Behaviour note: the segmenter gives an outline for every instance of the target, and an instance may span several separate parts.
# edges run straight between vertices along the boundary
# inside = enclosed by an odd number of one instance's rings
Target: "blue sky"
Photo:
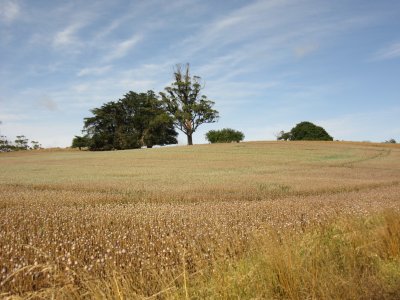
[[[245,132],[246,140],[273,140],[279,130],[290,130],[297,122],[310,121],[322,126],[337,140],[375,141],[379,142],[391,138],[400,139],[400,1],[337,0],[203,1],[190,0],[90,1],[0,0],[0,129],[0,133],[12,139],[17,135],[22,134],[47,146],[69,146],[74,135],[80,135],[84,117],[90,116],[89,110],[106,102],[119,99],[130,90],[137,92],[153,89],[158,92],[171,83],[174,64],[190,62],[193,74],[203,77],[205,86],[203,93],[216,102],[215,106],[221,117],[218,123],[202,125],[194,135],[194,143],[205,143],[204,135],[208,130],[229,127]],[[185,137],[180,134],[179,142],[185,144]]]

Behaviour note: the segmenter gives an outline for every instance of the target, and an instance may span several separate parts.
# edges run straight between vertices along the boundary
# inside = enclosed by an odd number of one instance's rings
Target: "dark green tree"
[[[118,114],[116,111],[116,106],[115,102],[109,102],[104,104],[99,108],[92,109],[91,111],[94,116],[84,119],[84,128],[83,132],[85,133],[89,140],[88,146],[90,150],[98,151],[103,150],[121,149],[121,148],[118,142],[117,127],[117,123],[116,121]]]
[[[173,119],[164,110],[164,104],[157,97],[153,91],[139,94],[131,91],[121,99],[116,102],[109,102],[98,108],[92,109],[93,116],[84,120],[84,131],[89,140],[88,145],[90,150],[132,149],[146,146],[150,148],[155,145],[177,144],[176,137],[177,133],[174,129]]]
[[[148,149],[151,148],[155,145],[160,145],[177,144],[177,138],[176,140],[177,133],[174,128],[173,122],[169,115],[164,112],[160,113],[151,118],[146,128],[143,132],[142,139],[142,144],[146,145]]]
[[[292,133],[288,132],[281,131],[275,136],[277,136],[277,140],[286,140],[284,141],[290,140],[291,134]]]
[[[6,152],[11,151],[13,147],[9,141],[8,141],[6,136],[2,135],[0,135],[0,152]]]
[[[177,144],[177,133],[174,128],[173,120],[165,110],[163,102],[159,100],[155,93],[152,91],[148,91],[147,94],[137,94],[133,92],[129,92],[121,101],[125,111],[128,111],[128,116],[132,117],[129,121],[133,124],[139,135],[140,142],[140,146],[146,146],[150,148],[155,145]]]
[[[396,140],[392,138],[393,139],[390,139],[386,141],[385,142],[385,143],[396,144]]]
[[[80,151],[83,148],[89,147],[90,140],[91,139],[86,136],[75,136],[73,139],[71,148],[79,148]]]
[[[169,86],[165,88],[165,92],[161,92],[160,94],[165,105],[167,111],[173,119],[175,127],[184,133],[187,137],[187,141],[188,145],[193,145],[193,134],[201,124],[208,123],[213,123],[217,121],[219,116],[217,111],[213,109],[214,102],[210,100],[204,95],[201,94],[202,87],[200,82],[201,78],[198,76],[191,77],[189,65],[188,63],[183,71],[181,65],[177,65],[174,72],[174,82]]]
[[[29,146],[28,147],[28,142],[29,140],[23,135],[18,135],[20,136],[16,136],[16,138],[14,142],[17,149],[22,150],[27,150]]]
[[[221,130],[210,130],[210,131],[206,133],[206,139],[211,143],[222,143],[239,142],[243,140],[245,135],[241,132],[233,129],[227,128],[225,128]]]
[[[0,134],[0,152],[3,152],[8,151],[9,147],[9,141],[8,141],[6,136]],[[2,121],[0,121],[0,126],[2,123]]]
[[[325,129],[310,122],[305,121],[297,124],[296,126],[292,128],[290,132],[286,132],[281,131],[278,135],[277,139],[280,140],[309,140],[332,141],[333,139],[326,131]]]
[[[10,140],[9,141],[5,135],[0,135],[0,152],[7,152],[20,150],[37,149],[41,148],[41,146],[39,142],[35,141],[31,141],[33,147],[29,147],[29,140],[24,136],[26,135],[20,135],[16,136],[16,138],[13,144]],[[0,126],[2,124],[1,120],[0,122]]]

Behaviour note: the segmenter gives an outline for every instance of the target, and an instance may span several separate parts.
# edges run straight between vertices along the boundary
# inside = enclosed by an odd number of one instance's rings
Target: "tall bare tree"
[[[201,78],[198,76],[190,76],[190,65],[188,63],[183,70],[182,65],[178,64],[174,70],[174,82],[169,86],[165,88],[165,92],[161,92],[160,94],[167,110],[174,120],[174,125],[187,136],[187,141],[188,145],[193,145],[193,134],[201,124],[208,123],[213,123],[217,121],[219,117],[218,112],[212,108],[215,102],[208,100],[206,96],[201,94],[202,87],[201,82]]]

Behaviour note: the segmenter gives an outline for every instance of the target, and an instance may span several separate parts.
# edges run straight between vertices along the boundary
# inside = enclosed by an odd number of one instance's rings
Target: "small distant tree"
[[[8,140],[7,140],[6,136],[0,134],[0,149],[1,149],[5,148],[8,144]],[[0,125],[2,125],[2,121],[0,121]]]
[[[73,139],[71,148],[79,148],[80,151],[83,148],[89,147],[90,139],[86,136],[75,136]]]
[[[385,143],[396,144],[397,143],[395,139],[390,139],[386,141],[385,142]]]
[[[11,151],[12,147],[12,146],[9,141],[8,141],[6,136],[2,135],[0,137],[0,152],[6,152]]]
[[[31,146],[32,144],[31,148],[35,150],[41,149],[41,144],[37,141],[31,141]]]
[[[170,86],[165,88],[165,92],[161,92],[160,94],[165,105],[165,109],[173,119],[175,127],[184,133],[187,137],[187,141],[188,145],[193,145],[193,134],[201,124],[208,123],[215,123],[218,119],[218,111],[213,109],[214,102],[208,99],[205,95],[201,95],[202,86],[200,82],[201,78],[198,76],[191,76],[188,63],[185,70],[182,70],[182,65],[177,65],[174,74],[175,81]]]
[[[9,144],[9,141],[8,141],[6,136],[2,135],[0,135],[0,145],[4,145],[4,146]]]
[[[29,140],[23,135],[16,136],[14,143],[11,142],[13,141],[8,140],[6,136],[4,135],[0,135],[0,152],[7,152],[19,150],[36,149],[40,148],[42,146],[36,141],[31,141],[32,147],[29,147]],[[2,121],[0,121],[0,126],[2,123]]]
[[[276,135],[278,141],[279,140],[286,140],[284,141],[290,140],[291,134],[292,133],[288,132],[281,131]]]
[[[20,150],[27,150],[29,148],[28,143],[29,140],[23,135],[18,135],[20,136],[16,136],[15,143],[16,148]]]
[[[234,130],[235,129],[226,128],[225,129],[219,130],[210,130],[210,131],[206,133],[206,139],[211,143],[222,143],[239,142],[243,140],[244,139],[244,135],[242,132]]]

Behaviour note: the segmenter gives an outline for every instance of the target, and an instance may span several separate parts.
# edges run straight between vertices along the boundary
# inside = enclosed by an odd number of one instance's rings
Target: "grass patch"
[[[382,215],[365,218],[346,218],[325,225],[315,226],[306,229],[304,233],[299,235],[284,235],[275,231],[271,231],[268,236],[258,237],[253,252],[240,260],[219,265],[211,272],[192,280],[189,289],[190,296],[194,299],[216,298],[221,299],[357,299],[400,299],[400,213],[388,213]],[[182,297],[183,292],[179,291],[175,298]]]
[[[255,142],[251,143],[207,145],[105,152],[53,151],[24,151],[0,154],[0,298],[17,297],[72,299],[193,298],[289,298],[293,299],[322,298],[395,298],[399,296],[399,241],[400,149],[398,145],[325,142]],[[393,212],[381,215],[382,210]]]

